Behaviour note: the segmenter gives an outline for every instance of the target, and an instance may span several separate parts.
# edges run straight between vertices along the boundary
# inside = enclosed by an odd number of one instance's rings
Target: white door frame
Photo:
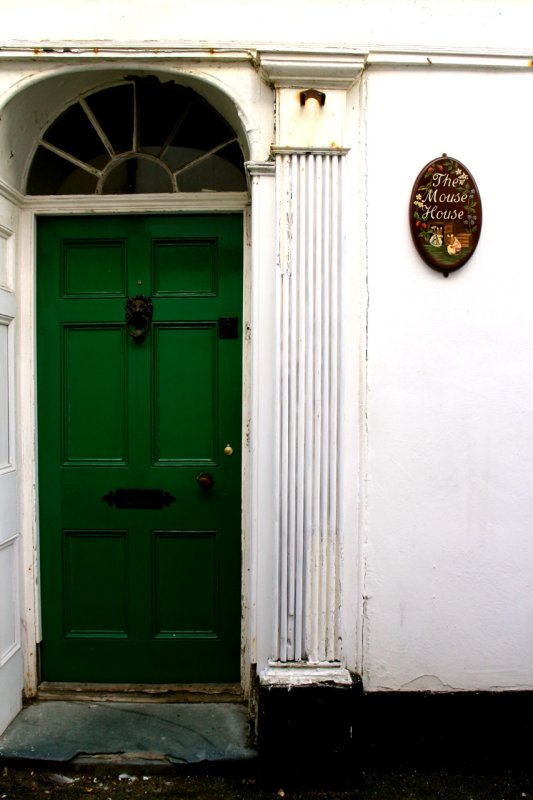
[[[243,331],[250,331],[251,262],[250,243],[250,197],[244,193],[108,196],[27,197],[22,201],[18,229],[19,242],[16,275],[16,290],[19,301],[18,323],[17,372],[20,472],[19,480],[20,490],[19,504],[22,547],[23,600],[24,608],[23,642],[24,662],[24,692],[27,697],[35,696],[39,682],[37,648],[41,640],[39,573],[39,522],[37,467],[38,461],[37,440],[36,329],[36,217],[46,215],[86,215],[178,213],[242,213],[244,234],[243,283],[244,292]],[[250,629],[249,609],[255,605],[251,597],[250,542],[250,465],[249,436],[251,413],[250,402],[251,346],[250,337],[246,334],[243,338],[243,421],[242,602],[242,649],[241,678],[243,690],[248,694],[250,687]]]

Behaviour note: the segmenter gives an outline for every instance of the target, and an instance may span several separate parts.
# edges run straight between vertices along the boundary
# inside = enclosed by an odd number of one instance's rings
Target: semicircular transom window
[[[220,114],[192,89],[170,82],[162,83],[154,78],[131,78],[120,84],[88,94],[67,108],[48,128],[40,140],[28,174],[27,193],[33,195],[80,194],[122,194],[221,191],[244,191],[246,187],[243,156],[236,134]]]

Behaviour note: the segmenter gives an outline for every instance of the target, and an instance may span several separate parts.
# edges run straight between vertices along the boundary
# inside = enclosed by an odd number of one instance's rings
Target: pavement
[[[175,703],[46,701],[33,703],[22,710],[0,738],[0,763],[39,764],[55,763],[78,767],[101,765],[155,767],[160,766],[193,765],[208,762],[224,763],[253,761],[257,754],[250,743],[247,706],[239,703]]]
[[[91,701],[38,701],[24,708],[0,738],[0,800],[20,800],[47,795],[50,800],[63,800],[66,792],[71,800],[80,800],[90,794],[97,800],[139,800],[157,796],[167,800],[277,800],[378,800],[533,800],[533,770],[514,769],[480,770],[470,763],[467,752],[461,769],[416,769],[355,770],[351,780],[344,786],[338,786],[334,773],[321,783],[279,780],[277,775],[264,776],[258,768],[257,754],[249,740],[248,712],[246,706],[238,702],[163,703]],[[415,764],[418,760],[415,749],[412,753]]]

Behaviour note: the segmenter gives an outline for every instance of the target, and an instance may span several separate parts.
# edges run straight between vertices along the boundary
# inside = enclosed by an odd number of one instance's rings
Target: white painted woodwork
[[[14,338],[15,298],[10,289],[12,248],[9,239],[11,231],[0,225],[0,283],[6,288],[0,288],[0,733],[7,726],[21,707],[22,699],[22,665],[21,642],[19,530],[18,523],[15,426],[15,355]]]
[[[0,623],[0,671],[20,646],[19,625],[18,590],[18,564],[17,539],[15,534],[10,538],[4,540],[0,546],[0,607],[2,611],[2,617]]]
[[[8,273],[7,241],[6,236],[0,236],[0,287],[5,288],[9,288],[11,282]]]
[[[278,197],[279,250],[278,254],[277,343],[278,364],[276,385],[278,470],[277,479],[277,555],[275,640],[274,661],[323,663],[339,661],[341,656],[338,646],[339,568],[339,550],[337,474],[338,465],[339,275],[341,240],[341,211],[340,207],[342,159],[337,153],[283,153],[276,156]]]
[[[10,338],[10,334],[9,327],[11,323],[11,319],[0,317],[0,471],[10,467],[10,450],[12,447],[12,438],[10,434],[10,416],[13,412],[12,403],[10,396],[10,389],[9,370],[11,367],[9,354]]]
[[[250,644],[251,663],[264,666],[271,656],[272,640],[272,588],[274,584],[274,564],[275,544],[273,534],[276,524],[274,496],[276,490],[275,477],[277,466],[273,444],[273,410],[275,406],[275,379],[277,362],[275,347],[276,239],[271,228],[276,216],[275,163],[271,162],[250,162],[246,165],[250,177],[251,191],[251,270],[250,274],[251,306],[250,329],[251,339],[249,425],[250,474],[248,483],[250,495],[248,518],[250,552],[248,561],[250,572],[250,625],[247,633]]]

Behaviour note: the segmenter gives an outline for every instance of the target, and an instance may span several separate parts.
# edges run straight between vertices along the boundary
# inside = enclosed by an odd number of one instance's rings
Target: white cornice
[[[325,89],[331,88],[348,89],[354,84],[364,67],[366,55],[362,53],[316,52],[294,51],[260,51],[258,55],[258,64],[261,72],[267,81],[277,87],[292,87],[310,84],[319,86]]]
[[[530,70],[533,65],[533,59],[532,55],[507,54],[484,52],[469,53],[463,52],[426,52],[414,51],[408,52],[376,50],[369,52],[366,62],[367,67],[384,67],[395,66],[449,68],[494,69],[526,69]]]
[[[212,212],[226,213],[242,211],[250,201],[247,192],[206,192],[204,193],[188,193],[137,195],[75,195],[53,196],[27,196],[22,198],[24,206],[39,214],[74,213],[94,214],[105,213],[148,213],[159,212],[163,213]]]
[[[322,47],[316,44],[302,49],[281,47],[275,44],[223,43],[206,44],[160,41],[136,42],[83,41],[0,42],[0,61],[27,61],[38,63],[141,59],[146,60],[173,60],[217,63],[221,62],[252,63],[268,82],[275,86],[290,87],[314,84],[323,88],[351,88],[364,68],[397,66],[487,69],[531,69],[533,65],[533,50],[484,48],[463,48],[459,49],[410,46],[395,47],[364,45],[356,49]]]
[[[0,178],[0,197],[5,199],[17,206],[22,206],[24,199],[23,195]]]
[[[195,45],[173,44],[165,42],[121,43],[99,42],[56,42],[20,43],[0,42],[0,60],[19,60],[28,59],[41,62],[88,59],[94,60],[143,58],[158,59],[184,59],[196,61],[253,61],[256,57],[256,51],[239,46],[227,47],[222,46],[212,47]]]
[[[248,172],[252,177],[259,176],[270,176],[274,175],[276,170],[276,166],[274,161],[270,161],[256,162],[249,161],[245,162],[245,166]]]

